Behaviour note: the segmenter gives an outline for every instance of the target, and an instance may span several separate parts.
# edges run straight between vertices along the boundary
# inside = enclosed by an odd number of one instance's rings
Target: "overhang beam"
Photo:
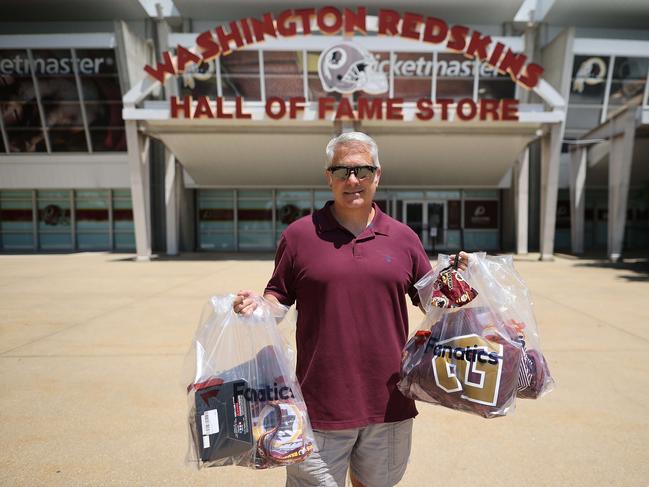
[[[524,0],[521,6],[514,17],[514,22],[527,23],[536,23],[543,22],[547,14],[550,10],[555,2],[555,0]]]

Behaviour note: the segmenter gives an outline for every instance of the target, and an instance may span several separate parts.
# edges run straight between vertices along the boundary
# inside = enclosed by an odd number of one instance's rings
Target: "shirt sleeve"
[[[273,274],[264,291],[264,294],[268,293],[274,295],[282,305],[291,306],[295,301],[295,293],[294,284],[295,280],[294,267],[294,258],[285,235],[281,236],[275,256],[275,266]]]
[[[414,306],[418,306],[420,302],[418,291],[414,284],[420,280],[427,273],[432,269],[429,259],[418,236],[415,235],[415,244],[413,245],[412,260],[413,265],[412,272],[413,279],[409,287],[408,293]]]

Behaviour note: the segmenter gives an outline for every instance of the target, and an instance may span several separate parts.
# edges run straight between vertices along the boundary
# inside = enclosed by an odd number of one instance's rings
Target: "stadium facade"
[[[539,251],[546,260],[556,251],[598,251],[616,261],[623,252],[649,248],[649,6],[643,1],[625,2],[624,9],[602,1],[537,0],[488,2],[461,1],[436,7],[429,2],[340,4],[328,8],[308,1],[288,7],[280,2],[204,2],[197,0],[60,1],[30,0],[8,4],[0,38],[0,251],[134,250],[143,261],[155,253],[190,251],[272,251],[286,225],[322,206],[330,195],[323,176],[325,143],[335,134],[354,129],[369,133],[379,144],[383,174],[376,200],[385,212],[413,227],[429,252],[444,250]]]

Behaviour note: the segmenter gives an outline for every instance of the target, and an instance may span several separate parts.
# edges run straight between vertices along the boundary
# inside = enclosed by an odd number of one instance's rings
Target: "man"
[[[296,336],[297,350],[297,375],[308,409],[318,448],[305,462],[287,467],[287,486],[327,485],[344,486],[348,466],[353,485],[371,487],[396,485],[405,472],[410,452],[413,418],[417,413],[414,402],[404,397],[395,387],[399,377],[401,352],[408,335],[406,293],[415,305],[420,303],[414,284],[431,269],[429,260],[417,235],[408,227],[383,213],[373,201],[381,176],[377,145],[371,137],[359,132],[349,132],[332,139],[326,147],[327,161],[325,176],[334,198],[321,209],[293,223],[284,231],[277,249],[274,272],[263,295],[272,303],[289,306],[296,302],[298,313]],[[259,302],[252,291],[240,291],[233,304],[234,312],[251,313]],[[469,256],[461,252],[460,259],[463,268]]]

